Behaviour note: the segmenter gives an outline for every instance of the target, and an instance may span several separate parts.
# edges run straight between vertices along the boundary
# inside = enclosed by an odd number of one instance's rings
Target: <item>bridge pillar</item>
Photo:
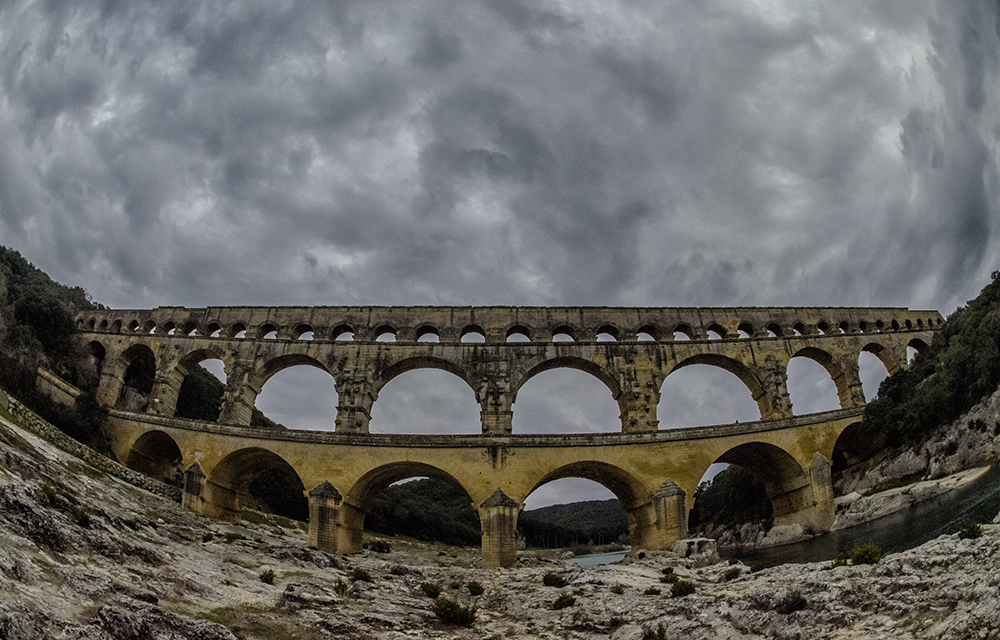
[[[376,397],[373,383],[366,377],[352,377],[343,376],[336,381],[339,402],[335,422],[335,433],[369,433],[369,427],[371,416],[371,410]]]
[[[252,362],[235,361],[226,370],[226,384],[223,396],[219,419],[219,423],[246,426],[251,424],[254,402],[259,391],[252,388],[249,382],[249,373],[252,369]]]
[[[788,418],[793,416],[791,403],[787,386],[787,362],[781,363],[773,356],[768,355],[762,367],[755,367],[762,385],[761,390],[755,394],[754,398],[761,410],[761,420]]]
[[[178,366],[169,372],[165,373],[158,372],[155,378],[150,398],[150,413],[170,417],[174,415],[181,386],[188,371]]]
[[[203,513],[204,501],[204,494],[206,475],[197,461],[185,470],[183,478],[182,507],[198,513]]]
[[[834,511],[831,469],[831,464],[822,454],[816,453],[805,472],[796,478],[790,479],[780,486],[772,485],[768,487],[768,492],[774,511],[774,525],[799,524],[814,533],[828,532],[834,521]]]
[[[96,396],[98,402],[101,406],[108,407],[115,407],[123,385],[122,373],[115,370],[117,368],[110,366],[105,366],[102,371]]]
[[[632,509],[628,512],[630,528],[630,540],[633,551],[668,549],[675,542],[687,536],[687,515],[686,494],[684,490],[668,478],[652,495],[650,502]]]
[[[497,488],[479,507],[479,513],[482,530],[482,558],[483,568],[515,567],[517,563],[516,532],[517,519],[521,508],[520,504],[505,494],[501,489]]]
[[[856,359],[845,357],[837,361],[840,374],[834,381],[837,388],[842,408],[864,407],[866,403],[863,386],[860,377],[859,366]]]
[[[347,555],[362,551],[363,547],[365,511],[345,501],[340,504],[339,523],[337,530],[337,539],[336,546],[338,554]]]
[[[338,553],[338,527],[340,523],[340,509],[342,501],[342,497],[338,490],[328,482],[323,482],[308,493],[309,511],[308,546],[330,553]]]
[[[480,382],[478,386],[476,396],[481,408],[481,425],[483,434],[496,435],[508,435],[512,433],[512,396],[510,380],[506,372],[505,363],[493,363],[494,371],[480,372]]]
[[[623,390],[618,399],[621,411],[619,416],[622,426],[622,431],[630,433],[635,432],[654,431],[658,430],[657,408],[660,397],[659,387],[662,382],[653,372],[651,362],[636,361],[627,373],[632,374],[632,380],[623,380],[621,386]]]

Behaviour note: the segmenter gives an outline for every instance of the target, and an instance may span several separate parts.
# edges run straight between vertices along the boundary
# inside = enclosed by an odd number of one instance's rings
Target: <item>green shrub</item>
[[[275,576],[274,571],[270,569],[267,569],[259,575],[260,581],[266,584],[273,585]]]
[[[333,589],[335,593],[339,596],[343,598],[347,598],[350,593],[350,589],[349,585],[342,580],[338,578],[333,585]]]
[[[672,567],[666,567],[662,569],[661,573],[665,575],[673,574],[674,572],[674,568]]]
[[[559,595],[553,603],[553,609],[558,610],[572,606],[575,604],[575,598],[571,595],[567,593]]]
[[[831,564],[830,568],[840,567],[848,565],[850,559],[850,555],[845,552],[840,552],[835,559]]]
[[[643,627],[642,640],[667,640],[666,630],[662,622],[660,623],[655,631],[650,627]]]
[[[355,581],[373,582],[373,578],[367,570],[360,568],[355,568],[352,572],[350,576],[350,580]]]
[[[551,573],[546,573],[543,577],[543,584],[546,586],[561,588],[567,584],[564,578],[563,578],[557,574],[549,572]]]
[[[959,539],[973,539],[982,537],[983,533],[982,526],[977,522],[969,522],[958,534]]]
[[[390,569],[390,574],[398,576],[408,575],[411,572],[408,568],[402,565],[393,565]]]
[[[84,528],[89,528],[90,524],[90,518],[89,514],[85,508],[79,505],[71,504],[69,508],[70,513],[73,517],[78,525]]]
[[[441,587],[435,583],[429,582],[423,582],[420,586],[421,592],[426,596],[432,599],[436,599],[440,596],[441,592]]]
[[[240,533],[230,532],[225,533],[225,538],[227,543],[231,543],[235,541],[244,540],[245,536]]]
[[[136,530],[138,525],[136,521],[133,519],[125,519],[123,522],[124,525],[133,530]]]
[[[391,552],[391,545],[388,541],[375,539],[364,543],[363,547],[377,553],[387,553]]]
[[[659,579],[661,583],[668,584],[674,584],[680,579],[678,575],[672,573],[670,574],[662,575]]]
[[[621,584],[614,584],[610,589],[612,593],[619,595],[623,594],[625,591],[625,586]]]
[[[202,542],[205,543],[209,542],[214,538],[214,534],[212,532],[208,532],[204,534],[202,538]]]
[[[741,575],[742,571],[741,567],[732,567],[725,572],[723,576],[723,580],[727,582],[733,580],[737,578]]]
[[[671,588],[671,598],[680,598],[695,593],[695,585],[691,582],[683,580],[679,580],[673,584]]]
[[[762,561],[758,561],[753,563],[750,568],[751,573],[755,573],[761,571],[768,568],[769,566],[768,564]]]
[[[57,490],[46,482],[41,482],[39,485],[45,499],[50,507],[55,507],[57,503]]]
[[[786,615],[805,608],[809,605],[804,597],[797,591],[793,591],[788,593],[776,603],[775,609],[778,613]]]
[[[485,590],[483,586],[476,581],[470,581],[468,584],[468,590],[471,596],[478,596],[483,594]]]
[[[658,588],[654,587],[650,587],[643,591],[644,596],[645,595],[660,595],[662,591]]]
[[[444,623],[467,627],[472,627],[475,621],[476,607],[464,607],[457,602],[442,596],[436,599],[433,606],[433,610],[436,617]]]
[[[457,589],[461,587],[461,583],[458,581],[454,581],[450,583],[450,588],[453,589]]]
[[[614,616],[608,620],[608,627],[610,631],[612,631],[624,625],[626,620],[618,616]]]
[[[853,552],[851,558],[852,565],[875,564],[881,560],[882,556],[882,551],[877,545],[870,544],[864,544],[856,548]]]

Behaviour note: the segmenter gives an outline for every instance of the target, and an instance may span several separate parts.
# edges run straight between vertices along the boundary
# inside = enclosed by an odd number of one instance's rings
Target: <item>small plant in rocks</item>
[[[974,539],[982,537],[983,533],[982,525],[977,522],[969,522],[963,529],[959,531],[958,535],[959,539]]]
[[[695,593],[695,585],[691,582],[683,580],[679,580],[673,584],[671,588],[671,598],[680,598]]]
[[[882,559],[882,550],[874,544],[867,543],[858,547],[852,552],[851,559],[852,565],[872,564],[876,564]]]
[[[478,596],[483,594],[485,590],[483,586],[476,581],[470,581],[468,584],[468,590],[471,596]]]
[[[673,573],[662,575],[659,579],[661,583],[668,584],[674,584],[680,579],[678,575]]]
[[[340,597],[345,598],[349,597],[350,593],[350,586],[341,579],[338,578],[333,585],[333,589],[336,594]]]
[[[420,586],[421,592],[426,596],[432,599],[435,599],[439,597],[441,593],[441,587],[435,583],[429,582],[423,582]]]
[[[260,581],[266,584],[273,585],[275,576],[274,571],[270,569],[266,569],[268,570],[263,571],[259,576]]]
[[[840,567],[843,566],[847,566],[850,560],[850,556],[845,552],[840,552],[831,564],[830,568]]]
[[[567,584],[564,578],[563,578],[557,574],[549,572],[543,576],[543,584],[546,586],[561,588]]]
[[[644,596],[645,595],[660,595],[662,591],[658,588],[654,587],[650,587],[643,591]]]
[[[359,581],[368,582],[373,582],[373,578],[368,571],[362,568],[355,568],[350,575],[350,579],[355,582]]]
[[[441,596],[436,599],[433,608],[435,616],[444,623],[467,627],[472,627],[475,621],[476,611],[476,607],[466,607],[453,600]]]
[[[804,609],[808,606],[808,602],[800,592],[793,591],[788,593],[777,602],[775,609],[778,613],[785,615]]]
[[[575,605],[575,598],[571,595],[567,593],[563,594],[559,595],[553,603],[553,609],[558,610],[566,608]]]
[[[742,571],[740,567],[732,567],[726,571],[723,575],[723,580],[726,582],[733,580],[737,578],[741,575]]]
[[[363,548],[370,550],[376,553],[391,553],[391,544],[387,541],[375,539],[364,543]]]
[[[649,627],[643,627],[642,640],[667,640],[666,630],[662,622],[660,623],[656,629]]]
[[[214,538],[214,534],[212,532],[208,532],[204,534],[202,538],[202,542],[205,543],[210,542]]]
[[[610,589],[612,593],[619,595],[623,594],[625,591],[625,586],[621,584],[614,584]]]

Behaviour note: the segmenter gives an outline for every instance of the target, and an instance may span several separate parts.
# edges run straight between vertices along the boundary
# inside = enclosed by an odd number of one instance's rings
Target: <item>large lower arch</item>
[[[102,387],[107,383],[110,388],[105,391],[114,395],[113,407],[135,412],[144,412],[147,408],[151,396],[156,375],[157,363],[155,355],[149,347],[143,344],[135,344],[124,351],[109,376],[102,374]]]
[[[620,467],[601,461],[580,461],[561,466],[548,472],[534,483],[523,497],[546,483],[563,478],[581,478],[593,481],[605,487],[615,495],[628,517],[629,533],[633,554],[643,549],[664,549],[677,540],[685,537],[687,533],[686,503],[684,491],[668,478],[658,489],[651,491],[634,476]]]
[[[166,389],[161,389],[158,397],[160,406],[158,412],[165,415],[178,416],[178,400],[192,371],[203,362],[210,360],[219,360],[226,366],[226,362],[222,355],[210,349],[197,349],[184,355],[159,384]],[[221,407],[222,395],[224,391],[224,380],[217,398],[210,398]],[[198,418],[214,421],[218,419],[218,408],[216,408],[214,417],[198,415]]]
[[[775,445],[762,442],[749,442],[730,449],[712,462],[742,466],[753,474],[764,486],[772,505],[774,525],[799,525],[812,532],[827,531],[832,524],[833,517],[830,463],[818,452],[807,468],[803,468],[790,453]]]
[[[370,502],[375,494],[397,481],[415,477],[428,477],[443,481],[460,489],[469,497],[469,490],[452,475],[437,467],[426,463],[409,461],[403,461],[382,465],[364,474],[347,492],[339,509],[339,529],[336,547],[338,553],[347,554],[362,551],[364,535],[364,523]],[[479,507],[473,503],[474,508]]]
[[[757,404],[761,418],[765,419],[774,412],[774,404],[773,400],[766,391],[765,387],[751,369],[741,362],[732,358],[716,354],[707,353],[705,354],[696,354],[681,361],[668,371],[664,380],[673,372],[691,365],[707,365],[720,368],[736,376],[749,391],[753,399]]]
[[[129,451],[124,466],[169,484],[176,484],[179,480],[182,470],[182,454],[174,439],[163,431],[147,431],[136,440]]]
[[[726,369],[710,365],[687,362],[683,367],[675,367],[662,383],[657,408],[657,421],[660,429],[727,424],[738,422],[752,422],[761,419],[760,399],[755,400],[745,382]]]
[[[250,485],[262,473],[274,469],[286,471],[290,470],[298,475],[290,464],[277,454],[262,448],[246,448],[233,452],[226,456],[214,467],[206,480],[201,511],[206,515],[229,521],[239,521]]]

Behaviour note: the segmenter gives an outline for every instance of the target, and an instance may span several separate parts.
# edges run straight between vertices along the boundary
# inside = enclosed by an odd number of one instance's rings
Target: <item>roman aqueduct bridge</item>
[[[110,409],[114,453],[124,464],[162,478],[179,459],[184,469],[184,505],[209,516],[237,520],[251,481],[267,469],[291,467],[300,478],[308,494],[310,544],[338,554],[361,550],[365,512],[373,496],[393,482],[416,476],[438,477],[464,489],[481,518],[483,566],[511,566],[516,563],[515,530],[525,498],[536,488],[552,480],[573,476],[597,481],[613,491],[628,514],[633,549],[664,549],[687,534],[687,518],[698,482],[713,462],[743,464],[763,481],[772,503],[776,525],[799,524],[818,532],[828,530],[834,519],[831,462],[836,454],[851,457],[840,436],[859,421],[865,402],[857,361],[863,351],[877,355],[890,374],[906,366],[908,347],[925,350],[943,319],[938,312],[894,308],[312,307],[162,307],[151,310],[102,310],[81,312],[77,319],[81,335],[100,364],[99,401]],[[370,434],[371,411],[381,389],[397,375],[419,368],[441,368],[464,380],[481,408],[481,435]],[[607,386],[619,407],[620,432],[548,435],[512,433],[512,417],[518,392],[535,374],[560,367],[585,371]],[[757,422],[661,430],[656,417],[661,385],[670,373],[692,364],[711,365],[735,374],[750,392],[761,414]],[[255,400],[268,378],[297,364],[314,366],[332,375],[339,402],[332,431],[267,430],[249,427]],[[217,423],[174,417],[179,392],[189,370],[209,358],[223,361],[227,380]],[[837,388],[840,410],[795,416],[787,392],[787,366],[793,357],[808,357],[823,366]],[[150,388],[136,391],[127,382],[138,364],[149,367]]]

